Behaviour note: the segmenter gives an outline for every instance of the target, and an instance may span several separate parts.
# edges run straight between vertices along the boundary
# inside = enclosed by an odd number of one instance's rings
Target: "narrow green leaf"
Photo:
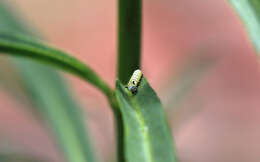
[[[171,110],[167,110],[169,111],[173,110],[173,111],[177,110],[175,108],[180,106],[192,93],[191,93],[200,81],[208,74],[210,70],[212,70],[215,66],[219,59],[208,55],[208,51],[200,50],[197,54],[192,57],[185,63],[180,67],[176,69],[180,69],[177,73],[173,78],[168,80],[168,85],[167,83],[161,88],[165,89],[164,92],[164,97],[165,108]],[[166,113],[170,115],[173,113]],[[173,107],[175,110],[172,109]]]
[[[118,22],[118,68],[117,66],[118,76],[119,79],[122,83],[126,84],[128,80],[132,74],[134,70],[139,69],[140,69],[141,51],[141,30],[142,24],[141,26],[142,16],[142,0],[119,0],[118,3],[118,17],[119,15]]]
[[[0,60],[2,59],[2,61],[0,63],[0,90],[2,90],[9,94],[10,96],[14,97],[20,101],[23,102],[25,99],[23,88],[22,88],[19,80],[20,78],[17,74],[15,69],[13,65],[10,65],[10,61],[8,62],[7,63],[4,59],[4,57],[1,57]]]
[[[110,96],[112,91],[106,83],[99,77],[98,77],[94,71],[78,60],[64,52],[55,49],[43,44],[39,43],[31,38],[19,35],[15,35],[8,33],[0,32],[0,51],[4,54],[9,54],[22,57],[27,57],[38,61],[45,62],[60,68],[60,69],[68,71],[78,76],[94,85],[108,96]]]
[[[125,87],[117,80],[116,87],[116,95],[122,115],[124,124],[125,137],[124,142],[126,152],[125,153],[126,158],[128,162],[177,162],[176,158],[175,151],[171,134],[167,123],[165,117],[160,101],[155,93],[148,83],[144,77],[139,85],[137,94],[133,96]]]
[[[3,162],[50,162],[47,160],[43,160],[42,158],[30,155],[26,155],[14,153],[0,153],[0,161]]]
[[[241,18],[248,32],[249,36],[253,42],[253,43],[255,47],[258,52],[258,55],[260,55],[260,13],[260,1],[258,0],[228,0]]]
[[[82,114],[78,105],[76,105],[72,97],[69,94],[72,92],[68,92],[67,87],[64,82],[61,76],[57,74],[54,70],[50,68],[26,59],[16,58],[11,59],[15,64],[21,73],[20,77],[25,87],[25,92],[30,98],[33,105],[38,109],[41,116],[47,121],[48,125],[52,130],[56,137],[57,142],[64,153],[65,159],[71,162],[95,162],[96,160],[93,150],[90,138],[87,131],[83,118]],[[23,33],[29,33],[26,27],[10,13],[10,9],[5,8],[3,1],[4,0],[0,0],[0,30],[7,30],[12,33],[20,32]]]
[[[77,161],[78,162],[91,162],[95,161],[94,154],[92,150],[91,143],[86,133],[88,133],[85,128],[83,117],[84,117],[78,105],[74,102],[72,97],[67,89],[61,89],[66,86],[60,78],[56,78],[56,82],[60,84],[53,84],[55,76],[50,80],[40,76],[36,76],[34,72],[28,70],[32,68],[29,60],[23,60],[24,64],[20,66],[27,72],[21,72],[22,76],[26,78],[33,78],[33,80],[24,80],[24,84],[26,92],[28,92],[28,95],[33,102],[33,106],[37,108],[41,112],[41,116],[47,121],[48,125],[54,132],[60,145],[64,152],[64,156],[71,162]],[[42,86],[38,84],[44,79],[46,86]],[[38,68],[38,72],[41,73],[41,72]],[[52,98],[52,101],[47,99]],[[59,91],[55,90],[59,89]],[[48,96],[45,95],[48,94]]]

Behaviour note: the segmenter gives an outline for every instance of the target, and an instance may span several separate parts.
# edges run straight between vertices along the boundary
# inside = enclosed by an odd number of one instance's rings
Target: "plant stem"
[[[124,132],[123,121],[121,113],[119,109],[117,109],[114,111],[115,121],[115,129],[118,131],[116,131],[117,147],[117,161],[120,162],[125,162],[124,147]]]
[[[141,30],[142,24],[141,26],[142,10],[142,0],[118,0],[118,60],[117,71],[118,79],[125,85],[135,69],[140,69],[141,53]],[[118,162],[125,162],[124,143],[124,130],[121,112],[116,105],[117,108],[113,108],[114,112],[116,128],[117,140],[117,144]]]
[[[118,68],[117,66],[118,72],[118,79],[124,84],[126,84],[131,75],[132,75],[133,71],[140,68],[141,54],[141,34],[142,6],[142,0],[118,0],[118,55]]]

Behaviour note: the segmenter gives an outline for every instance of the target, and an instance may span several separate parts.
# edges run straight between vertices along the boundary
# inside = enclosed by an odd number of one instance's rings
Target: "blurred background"
[[[142,67],[144,74],[157,92],[162,101],[175,138],[178,156],[181,162],[260,162],[260,129],[259,125],[260,119],[260,99],[260,74],[259,65],[252,46],[247,38],[245,30],[226,0],[198,0],[194,1],[186,0],[179,1],[175,0],[143,0],[144,13],[143,18],[143,46]],[[71,1],[57,0],[6,0],[5,2],[28,23],[41,33],[48,42],[73,54],[92,68],[114,87],[116,76],[116,43],[117,5],[115,0],[110,1],[78,0]],[[15,151],[24,154],[30,154],[55,162],[64,162],[62,155],[56,145],[55,140],[48,128],[27,109],[28,104],[21,104],[14,96],[7,93],[6,88],[0,88],[0,148],[1,152]],[[70,87],[86,114],[85,120],[90,130],[100,161],[109,162],[115,158],[115,142],[112,113],[103,95],[93,87],[81,80],[68,74],[64,74]],[[16,86],[15,77],[9,64],[4,61],[4,57],[0,55],[0,71],[2,78],[12,86]]]

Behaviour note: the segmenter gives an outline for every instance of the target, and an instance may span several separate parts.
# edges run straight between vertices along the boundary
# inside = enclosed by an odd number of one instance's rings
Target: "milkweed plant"
[[[73,74],[99,90],[106,97],[114,116],[115,127],[117,143],[117,162],[178,162],[178,157],[173,138],[164,113],[160,100],[146,78],[141,69],[142,2],[141,0],[118,0],[118,45],[117,68],[117,80],[115,80],[115,89],[111,88],[94,70],[71,54],[59,49],[50,46],[40,40],[37,33],[33,32],[16,17],[2,0],[0,0],[0,53],[7,57],[11,56],[10,62],[18,69],[19,75],[26,94],[30,99],[32,105],[36,107],[42,118],[47,121],[63,155],[65,160],[69,162],[97,162],[98,160],[90,138],[86,129],[80,109],[78,105],[69,93],[65,84],[61,76],[48,66],[53,66],[60,70]],[[230,5],[234,10],[240,16],[257,51],[260,52],[259,34],[260,32],[260,2],[256,0],[229,0]]]

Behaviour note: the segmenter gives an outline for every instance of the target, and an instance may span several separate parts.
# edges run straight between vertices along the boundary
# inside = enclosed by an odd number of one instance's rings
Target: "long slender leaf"
[[[112,90],[110,90],[109,86],[99,77],[94,73],[94,71],[78,60],[71,56],[67,54],[66,53],[36,42],[36,41],[24,36],[9,34],[11,33],[0,32],[0,51],[4,54],[9,54],[22,57],[27,57],[39,61],[48,63],[75,74],[94,85],[102,91],[107,95],[111,95]]]
[[[164,108],[171,110],[166,110],[169,111],[175,111],[177,106],[178,107],[189,97],[199,81],[201,81],[216,64],[219,59],[208,55],[208,52],[203,50],[203,51],[200,50],[196,55],[192,57],[185,63],[181,67],[177,68],[180,69],[175,76],[166,83],[162,88],[165,89],[164,92],[164,102],[166,107]],[[166,113],[171,115],[173,114],[171,113]],[[172,109],[173,107],[175,110]]]
[[[54,70],[50,68],[31,61],[15,58],[14,57],[13,61],[21,73],[21,79],[26,87],[25,92],[31,99],[32,104],[37,107],[42,117],[46,119],[49,123],[48,125],[53,131],[56,135],[56,139],[63,151],[66,159],[71,162],[96,162],[95,157],[92,148],[90,140],[81,114],[79,110],[79,106],[75,104],[75,103],[71,96],[68,95],[69,93],[62,79]],[[26,27],[10,13],[10,9],[6,9],[3,0],[0,0],[0,30],[7,30],[11,32],[16,32],[29,33]]]
[[[42,158],[31,155],[26,155],[14,153],[0,153],[0,161],[3,162],[50,162],[50,161],[42,159]]]
[[[125,137],[124,141],[126,154],[125,154],[127,162],[177,162],[176,158],[175,151],[173,146],[172,137],[165,118],[160,101],[155,93],[148,83],[144,77],[138,89],[138,93],[133,96],[129,93],[119,81],[117,81],[116,86],[116,95],[122,115],[124,124]]]
[[[118,22],[119,26],[118,27],[118,68],[117,66],[118,76],[119,80],[123,83],[126,84],[126,83],[132,74],[133,71],[140,68],[141,52],[141,34],[142,6],[142,0],[119,0],[118,11],[119,12],[118,17],[119,15]]]
[[[233,7],[240,16],[244,24],[247,29],[249,35],[255,47],[258,52],[259,57],[260,55],[260,14],[260,1],[258,0],[229,0],[229,1]]]
[[[13,65],[9,65],[10,61],[8,62],[4,61],[4,58],[5,57],[1,57],[0,59],[2,59],[3,61],[0,62],[0,90],[4,90],[6,92],[11,96],[16,97],[14,98],[19,99],[19,101],[23,102],[26,98],[24,95],[22,86],[19,80],[20,77],[18,77],[15,69]]]

